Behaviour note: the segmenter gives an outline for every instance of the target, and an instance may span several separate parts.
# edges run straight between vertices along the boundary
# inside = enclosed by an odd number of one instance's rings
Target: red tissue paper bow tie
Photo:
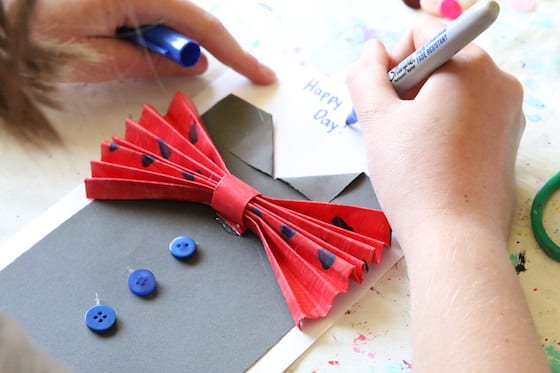
[[[284,200],[267,197],[230,173],[212,141],[194,104],[184,94],[176,93],[165,116],[160,115],[151,105],[145,105],[138,121],[127,119],[124,139],[116,137],[110,142],[103,142],[101,148],[101,161],[91,161],[92,177],[85,180],[87,198],[108,200],[161,199],[188,201],[209,204],[239,235],[249,229],[260,238],[295,323],[300,329],[302,320],[320,318],[327,315],[337,294],[347,291],[350,277],[360,284],[370,263],[380,263],[383,247],[390,245],[391,227],[382,211],[354,206],[304,200]]]

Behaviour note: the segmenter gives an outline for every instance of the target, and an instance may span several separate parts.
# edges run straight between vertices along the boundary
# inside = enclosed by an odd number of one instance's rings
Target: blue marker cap
[[[357,115],[354,109],[352,109],[351,113],[347,116],[346,123],[346,125],[352,125],[356,123],[357,123],[358,119],[357,120]]]
[[[150,25],[142,26],[138,29],[124,28],[117,29],[117,36],[126,38],[151,51],[165,56],[184,67],[191,67],[197,63],[201,54],[200,46],[197,42],[174,30],[162,25]]]

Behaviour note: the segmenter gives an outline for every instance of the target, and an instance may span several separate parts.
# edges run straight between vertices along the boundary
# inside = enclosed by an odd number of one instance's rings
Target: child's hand
[[[421,88],[409,93],[411,100],[401,100],[387,78],[387,71],[421,45],[442,26],[434,22],[415,29],[391,56],[380,42],[369,42],[361,59],[350,71],[348,79],[354,105],[367,142],[370,173],[379,200],[398,236],[405,236],[429,221],[473,219],[500,237],[507,237],[514,199],[514,166],[517,148],[524,125],[522,110],[522,87],[516,79],[499,69],[488,55],[475,45],[469,45],[429,77]]]
[[[349,73],[349,84],[355,109],[367,143],[370,174],[378,199],[392,226],[405,255],[410,286],[411,321],[415,371],[477,371],[517,371],[548,372],[548,366],[522,290],[507,254],[510,222],[514,203],[514,163],[524,124],[522,112],[522,88],[517,80],[499,69],[484,51],[471,43],[401,100],[387,77],[387,71],[421,45],[442,27],[435,22],[415,29],[393,54],[389,55],[381,43],[373,42],[368,45],[361,59]],[[470,356],[483,356],[475,360]],[[464,353],[454,354],[459,349]]]
[[[275,74],[267,67],[257,61],[255,57],[243,50],[218,19],[191,2],[186,0],[118,0],[37,0],[37,6],[34,15],[34,32],[37,36],[71,44],[79,43],[90,49],[101,58],[101,62],[78,60],[73,64],[68,80],[99,81],[120,78],[179,75],[196,75],[205,72],[208,66],[208,59],[203,55],[195,66],[188,68],[181,67],[166,58],[146,51],[125,40],[119,40],[114,37],[117,27],[131,27],[162,22],[167,26],[193,39],[222,62],[258,84],[267,84],[275,81]]]

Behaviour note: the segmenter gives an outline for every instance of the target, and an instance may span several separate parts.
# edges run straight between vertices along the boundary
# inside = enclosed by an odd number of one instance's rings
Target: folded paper
[[[337,294],[347,292],[349,279],[360,283],[369,265],[380,262],[384,246],[390,245],[391,230],[383,211],[355,206],[304,200],[284,200],[266,196],[229,172],[223,160],[213,143],[194,104],[182,93],[176,93],[166,114],[162,115],[149,105],[145,105],[138,122],[127,118],[124,138],[115,137],[110,141],[103,142],[101,148],[101,161],[91,161],[91,177],[85,180],[87,197],[95,199],[164,199],[190,201],[210,205],[224,221],[240,235],[249,229],[260,238],[295,323],[300,327],[303,320],[319,318],[327,315]]]

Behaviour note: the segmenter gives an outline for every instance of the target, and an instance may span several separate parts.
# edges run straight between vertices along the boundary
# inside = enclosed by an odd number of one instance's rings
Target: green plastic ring
[[[538,244],[549,257],[556,261],[560,262],[560,247],[550,238],[545,229],[543,222],[543,213],[545,205],[551,197],[560,187],[560,172],[559,172],[545,183],[535,196],[532,204],[531,213],[531,222],[533,233]]]

